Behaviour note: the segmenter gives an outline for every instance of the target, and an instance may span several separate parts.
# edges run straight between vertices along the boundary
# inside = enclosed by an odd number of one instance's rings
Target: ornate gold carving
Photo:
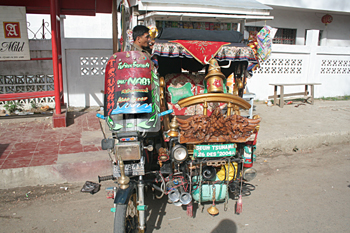
[[[165,82],[164,77],[160,77],[160,82],[159,80],[160,86],[160,108],[162,112],[167,110],[166,107],[165,99],[164,94]],[[169,115],[165,115],[164,117],[163,115],[163,129],[164,131],[168,131],[170,127],[169,123],[170,125]]]
[[[240,115],[240,111],[238,106],[236,105],[235,104],[234,109],[236,115]]]
[[[200,94],[182,99],[178,101],[178,105],[179,104],[181,108],[186,107],[197,104],[208,102],[216,102],[227,103],[231,103],[238,106],[239,107],[245,109],[249,109],[251,106],[248,102],[241,98],[237,96],[233,96],[232,94],[216,93],[209,93],[205,94]]]
[[[244,87],[243,80],[242,82],[241,78],[236,78],[236,79],[233,92],[234,95],[239,96],[239,92],[241,89],[242,91]]]
[[[213,185],[213,195],[212,199],[213,203],[212,206],[207,209],[208,213],[213,216],[217,215],[218,213],[219,215],[219,211],[216,206],[215,203],[216,198],[215,185]],[[228,195],[227,193],[226,195]]]
[[[232,107],[233,107],[232,103],[228,103],[227,108],[227,116],[230,116],[232,113]]]
[[[161,162],[167,161],[169,158],[167,154],[167,150],[162,147],[160,149],[159,147],[158,155],[159,153],[158,159]]]
[[[259,115],[255,115],[254,114],[253,119],[258,119],[261,117]],[[256,132],[258,132],[260,128],[260,125],[257,125],[255,129]]]
[[[117,154],[115,150],[114,153],[118,162],[119,167],[121,175],[120,176],[117,181],[121,189],[127,189],[129,186],[130,178],[125,175],[125,168],[124,163],[122,159],[122,158],[118,152]],[[116,147],[115,148],[116,150]]]
[[[159,83],[161,87],[165,87],[165,82],[164,77],[160,77],[160,82]]]
[[[177,119],[176,116],[174,116],[170,124],[170,132],[167,134],[171,137],[177,137],[178,135],[178,130],[179,126],[176,120]]]
[[[226,78],[222,72],[221,73],[221,69],[216,59],[211,59],[209,63],[208,73],[206,77],[205,78],[207,86],[208,93],[212,93],[214,92],[219,93],[223,93],[224,91],[224,79]]]
[[[118,181],[117,179],[120,188],[123,189],[127,189],[129,186],[130,178],[125,175],[125,169],[123,161],[120,158],[119,162],[119,166],[121,174],[121,175],[118,179]]]

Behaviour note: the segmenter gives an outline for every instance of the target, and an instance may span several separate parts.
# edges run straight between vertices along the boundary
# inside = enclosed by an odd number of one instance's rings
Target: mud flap
[[[115,195],[114,202],[116,204],[129,204],[127,203],[131,195],[132,195],[136,188],[136,186],[134,182],[130,182],[129,185],[130,186],[126,189],[124,189],[118,188]]]

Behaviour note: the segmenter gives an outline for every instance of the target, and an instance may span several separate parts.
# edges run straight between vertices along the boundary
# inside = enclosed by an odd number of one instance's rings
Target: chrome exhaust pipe
[[[174,203],[179,201],[180,199],[180,192],[176,189],[173,188],[168,194],[168,197],[169,201],[170,201]]]
[[[190,193],[186,192],[181,192],[180,198],[180,202],[184,205],[188,205],[192,200],[192,197]]]

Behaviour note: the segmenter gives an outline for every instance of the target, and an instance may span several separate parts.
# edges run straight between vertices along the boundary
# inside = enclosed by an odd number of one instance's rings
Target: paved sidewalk
[[[90,111],[86,112],[68,112],[67,123],[68,127],[64,128],[52,128],[52,117],[36,117],[9,119],[0,119],[0,178],[0,188],[5,188],[44,184],[60,183],[87,180],[90,179],[96,180],[98,174],[105,175],[110,173],[110,163],[106,151],[102,151],[100,146],[103,135],[100,129],[99,121],[96,116],[96,111]]]
[[[84,112],[70,112],[68,116],[68,127],[52,129],[52,117],[38,117],[7,119],[0,119],[0,178],[0,188],[7,188],[43,184],[47,184],[89,180],[96,181],[98,175],[111,175],[111,166],[107,152],[101,150],[100,143],[103,136],[95,110]],[[295,107],[298,103],[281,107],[275,106],[269,107],[262,102],[255,103],[254,115],[259,114],[262,118],[258,137],[257,154],[267,154],[277,151],[291,153],[295,150],[302,150],[316,148],[326,145],[350,142],[350,101],[323,101],[317,100],[314,105],[305,104]]]
[[[57,162],[58,156],[64,154],[74,154],[82,152],[100,151],[100,141],[92,141],[84,137],[92,132],[94,136],[103,136],[95,131],[100,131],[98,120],[95,116],[96,112],[89,112],[85,113],[77,112],[68,120],[73,123],[66,128],[52,128],[52,117],[42,117],[22,119],[16,119],[0,120],[0,127],[1,131],[0,136],[0,168],[5,169],[46,165],[51,165]]]
[[[262,103],[257,103],[254,114],[259,114],[262,118],[260,126],[260,131],[258,136],[257,151],[258,154],[268,154],[274,151],[280,151],[293,154],[293,150],[301,150],[317,148],[333,144],[339,144],[350,141],[350,101],[328,101],[316,100],[314,105],[307,104],[299,105],[302,102],[296,102],[290,105],[286,105],[282,108],[275,106],[269,107]]]

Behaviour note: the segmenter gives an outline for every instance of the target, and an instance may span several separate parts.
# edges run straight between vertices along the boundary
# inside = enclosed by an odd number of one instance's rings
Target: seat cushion
[[[203,82],[204,77],[201,75],[195,75],[180,73],[176,74],[169,74],[165,76],[166,90],[166,101],[169,109],[173,109],[173,115],[196,115],[196,106],[191,106],[182,108],[176,103],[181,99],[192,96],[197,94],[197,85]]]
[[[181,108],[177,103],[179,100],[195,95],[204,93],[204,82],[205,74],[199,74],[195,75],[183,73],[178,73],[176,74],[169,74],[165,76],[166,90],[166,101],[169,109],[173,109],[172,115],[182,116],[186,116],[199,115],[203,114],[203,104],[200,104],[192,106]],[[227,105],[223,103],[208,103],[207,115],[211,115],[212,111],[218,106],[222,109]]]

